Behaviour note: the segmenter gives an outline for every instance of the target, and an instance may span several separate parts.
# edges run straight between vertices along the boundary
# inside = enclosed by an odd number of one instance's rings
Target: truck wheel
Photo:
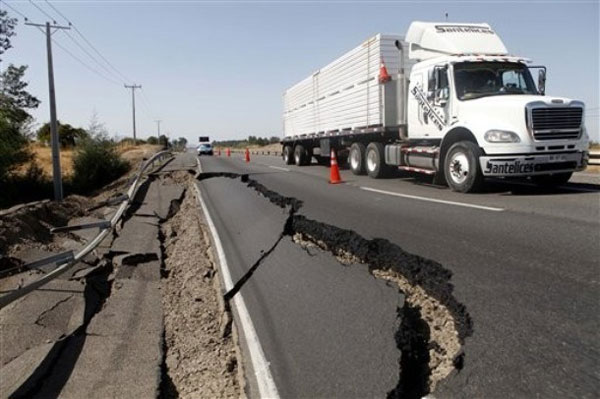
[[[294,149],[294,161],[297,166],[303,166],[307,164],[307,160],[308,156],[307,152],[304,147],[300,144],[297,144]]]
[[[287,165],[290,165],[294,163],[293,151],[291,146],[287,145],[283,147],[283,149],[282,154],[284,163]]]
[[[380,178],[385,176],[389,170],[388,165],[385,164],[385,153],[384,144],[372,142],[367,146],[365,158],[366,162],[366,170],[369,177],[374,178]]]
[[[475,143],[468,141],[461,141],[452,145],[446,155],[444,162],[444,172],[446,181],[449,187],[454,191],[466,193],[479,191],[483,185],[483,177],[479,163],[479,157],[481,153],[480,148]]]
[[[532,182],[541,187],[549,188],[559,186],[567,183],[572,176],[572,172],[568,172],[564,173],[559,173],[548,175],[544,175],[532,176]]]
[[[352,173],[356,175],[361,175],[365,173],[365,168],[364,164],[365,156],[365,152],[366,152],[364,144],[360,143],[353,143],[350,148],[349,155],[349,159],[348,159]]]

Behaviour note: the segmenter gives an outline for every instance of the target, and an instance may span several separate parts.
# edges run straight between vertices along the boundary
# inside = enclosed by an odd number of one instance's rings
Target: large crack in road
[[[369,271],[374,277],[395,285],[405,297],[404,306],[397,310],[401,322],[394,338],[401,355],[399,362],[400,373],[397,385],[389,390],[387,398],[420,398],[434,391],[437,384],[455,370],[460,371],[465,361],[463,347],[466,338],[473,334],[473,323],[465,306],[452,295],[453,286],[450,282],[453,273],[436,262],[407,252],[397,245],[383,238],[366,239],[356,232],[310,219],[298,213],[304,203],[297,198],[287,197],[269,189],[246,174],[222,172],[208,172],[195,175],[198,181],[213,178],[237,179],[280,208],[288,209],[289,214],[279,236],[271,247],[262,253],[259,258],[224,297],[227,304],[274,250],[284,237],[289,237],[298,245],[306,249],[310,247],[329,252],[342,264],[349,265],[360,263],[367,265]]]

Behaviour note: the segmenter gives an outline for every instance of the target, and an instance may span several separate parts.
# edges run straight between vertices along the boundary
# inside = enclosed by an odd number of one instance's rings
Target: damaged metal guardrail
[[[128,183],[129,188],[126,194],[119,195],[96,206],[88,210],[98,209],[101,206],[121,204],[109,221],[103,221],[84,225],[68,226],[51,229],[51,233],[92,228],[99,228],[99,232],[87,245],[74,255],[70,252],[67,254],[57,254],[44,258],[23,266],[25,268],[34,268],[44,264],[57,263],[56,268],[39,279],[27,285],[12,291],[0,297],[0,309],[1,309],[20,298],[35,290],[61,275],[75,265],[97,247],[115,227],[125,212],[135,196],[140,185],[140,181],[144,173],[154,165],[172,157],[171,151],[162,151],[155,154],[146,161],[141,163],[137,173],[132,176]]]

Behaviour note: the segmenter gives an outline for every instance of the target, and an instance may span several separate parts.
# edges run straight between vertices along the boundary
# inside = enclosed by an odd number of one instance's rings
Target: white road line
[[[262,165],[268,166],[268,167],[273,169],[280,170],[288,172],[290,171],[290,169],[282,167],[275,166],[263,164]]]
[[[269,364],[266,358],[244,300],[242,294],[238,292],[233,298],[234,305],[238,313],[240,325],[248,347],[250,359],[254,370],[258,387],[260,397],[264,398],[279,399],[278,391],[270,371]],[[220,238],[198,186],[194,184],[197,196],[213,238],[219,260],[220,267],[226,291],[230,290],[234,287],[224,251]],[[201,174],[201,165],[198,159],[198,169]]]
[[[426,197],[422,197],[394,192],[382,190],[372,188],[363,186],[358,187],[363,190],[368,191],[400,197],[418,200],[457,206],[466,207],[483,210],[499,212],[506,210],[503,208],[498,208],[472,204],[443,200]]]

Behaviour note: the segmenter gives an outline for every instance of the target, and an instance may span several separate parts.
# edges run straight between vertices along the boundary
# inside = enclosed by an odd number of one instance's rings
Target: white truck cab
[[[457,24],[412,22],[406,37],[409,47],[409,59],[419,60],[411,69],[408,86],[407,113],[408,137],[411,142],[438,148],[439,154],[437,171],[442,172],[449,185],[457,191],[469,191],[486,176],[547,176],[541,180],[557,183],[566,182],[573,171],[585,168],[589,143],[584,124],[584,104],[580,101],[544,95],[545,67],[539,67],[538,87],[530,74],[529,60],[521,57],[510,56],[501,40],[488,24]],[[459,144],[465,140],[476,145]]]

